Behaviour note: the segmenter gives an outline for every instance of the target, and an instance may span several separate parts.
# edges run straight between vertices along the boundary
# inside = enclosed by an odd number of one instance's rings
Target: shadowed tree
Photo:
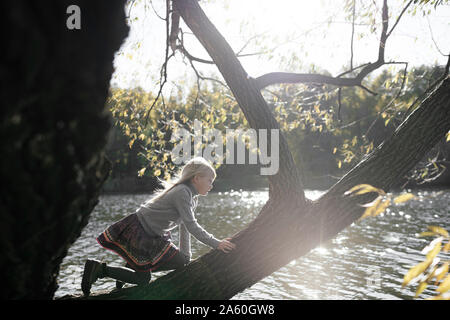
[[[109,165],[104,156],[104,149],[111,118],[105,107],[113,65],[114,54],[119,48],[128,31],[125,21],[124,1],[50,1],[42,2],[21,0],[1,3],[1,22],[4,33],[1,63],[2,85],[0,90],[2,98],[0,134],[1,172],[0,260],[1,298],[6,299],[51,299],[56,291],[59,267],[70,246],[79,236],[97,202],[100,188],[109,171]],[[79,7],[79,11],[70,9],[71,4]],[[68,29],[66,21],[69,27],[79,25],[80,29]],[[79,17],[73,16],[78,11]]]

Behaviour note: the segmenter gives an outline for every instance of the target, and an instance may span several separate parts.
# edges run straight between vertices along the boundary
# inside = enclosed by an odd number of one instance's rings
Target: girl
[[[126,267],[112,267],[98,261],[89,259],[86,262],[81,285],[83,293],[88,297],[92,285],[98,278],[109,277],[118,280],[116,285],[120,288],[122,282],[141,285],[149,282],[151,278],[151,271],[157,271],[177,269],[189,263],[191,256],[190,234],[200,241],[214,249],[218,249],[226,253],[235,248],[234,244],[230,242],[230,238],[219,240],[205,230],[198,224],[194,214],[198,201],[198,195],[206,196],[211,189],[216,176],[214,168],[202,157],[196,157],[187,162],[181,170],[181,177],[172,185],[163,181],[164,189],[160,191],[151,199],[145,203],[134,213],[127,216],[109,227],[96,238],[99,244],[105,248],[111,250],[119,255],[127,262]],[[171,241],[170,231],[179,225],[179,249]]]

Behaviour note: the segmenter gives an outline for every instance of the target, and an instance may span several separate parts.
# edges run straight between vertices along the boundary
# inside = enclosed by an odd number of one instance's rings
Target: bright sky
[[[256,77],[265,73],[274,71],[303,72],[307,71],[311,62],[337,75],[350,60],[351,24],[345,21],[342,8],[345,1],[327,0],[211,0],[207,3],[200,2],[204,11],[236,52],[240,50],[250,38],[258,35],[246,48],[242,53],[253,53],[276,48],[269,61],[268,55],[243,57],[239,59],[250,76]],[[140,86],[146,90],[156,92],[158,88],[159,70],[164,60],[165,50],[165,21],[158,18],[154,11],[165,17],[165,0],[137,0],[131,10],[130,16],[132,21],[129,36],[114,60],[115,70],[110,84],[124,88]],[[440,53],[450,54],[450,5],[438,7],[437,12],[432,8],[431,14],[424,17],[419,13],[415,16],[405,14],[389,39],[385,54],[385,61],[409,61],[411,70],[413,65],[436,64],[445,65],[447,58]],[[377,61],[380,26],[374,33],[370,33],[368,27],[357,22],[355,28],[353,65]],[[194,74],[188,62],[178,53],[169,63],[168,73],[169,78],[165,94],[170,94],[176,86],[182,86],[187,79],[193,79]],[[185,45],[192,55],[205,59],[210,58],[192,34],[185,34]],[[404,2],[397,0],[390,2],[390,28],[394,23]],[[216,72],[217,68],[196,63],[197,69],[205,74]],[[382,1],[366,1],[356,0],[356,8],[376,2],[379,11],[382,6]],[[381,15],[378,11],[374,16],[378,23],[381,19]],[[183,31],[190,32],[185,24],[181,23]],[[291,59],[293,53],[297,56],[296,60]],[[360,34],[366,34],[361,40]]]

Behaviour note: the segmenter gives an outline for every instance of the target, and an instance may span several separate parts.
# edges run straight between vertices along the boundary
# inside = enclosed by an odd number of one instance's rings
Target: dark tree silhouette
[[[2,181],[1,192],[0,280],[2,284],[0,291],[2,299],[51,299],[57,288],[56,280],[60,265],[69,247],[79,236],[97,202],[100,188],[109,171],[109,165],[104,156],[104,148],[111,121],[105,107],[113,65],[114,54],[119,48],[128,31],[125,21],[124,1],[31,1],[20,0],[1,3],[1,27],[4,32],[1,65],[2,84],[0,89],[2,98],[0,134],[1,172]],[[69,30],[66,25],[67,9],[71,5],[77,5],[81,11],[81,29]]]

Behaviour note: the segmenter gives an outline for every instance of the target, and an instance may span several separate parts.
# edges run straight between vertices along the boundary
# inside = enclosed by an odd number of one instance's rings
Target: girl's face
[[[211,190],[213,186],[214,178],[213,174],[209,173],[207,175],[203,176],[199,175],[195,175],[192,179],[192,183],[196,189],[199,194],[204,196]]]

